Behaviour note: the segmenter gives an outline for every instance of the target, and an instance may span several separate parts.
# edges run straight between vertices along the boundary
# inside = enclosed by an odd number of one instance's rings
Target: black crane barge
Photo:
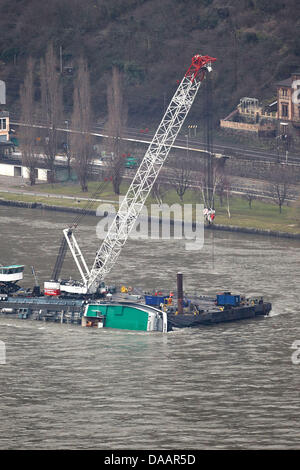
[[[31,291],[20,290],[12,294],[7,286],[8,293],[0,293],[0,315],[6,317],[13,318],[80,324],[85,327],[110,328],[144,331],[158,331],[165,332],[180,328],[194,328],[226,322],[250,319],[260,316],[267,316],[271,310],[271,303],[264,301],[262,297],[251,298],[226,292],[218,294],[214,297],[184,295],[182,285],[182,273],[177,273],[177,291],[164,294],[158,291],[151,293],[140,294],[131,289],[126,289],[123,285],[118,293],[114,287],[101,286],[101,294],[89,298],[84,295],[64,294],[49,296],[39,292],[36,285]]]

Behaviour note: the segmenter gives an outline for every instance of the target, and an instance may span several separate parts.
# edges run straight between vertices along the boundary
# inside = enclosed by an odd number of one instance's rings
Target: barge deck
[[[138,314],[140,318],[143,314],[149,318],[148,325],[144,329],[148,331],[168,331],[180,328],[195,328],[204,325],[211,325],[223,322],[228,322],[249,319],[259,316],[267,316],[272,308],[271,303],[265,302],[261,299],[252,300],[248,299],[236,305],[228,305],[220,306],[215,298],[202,296],[198,298],[193,298],[189,305],[180,312],[174,308],[178,299],[172,299],[173,306],[163,305],[147,305],[142,296],[116,294],[113,300],[99,299],[95,300],[51,298],[47,296],[36,297],[10,296],[0,296],[0,315],[12,318],[27,319],[65,323],[81,324],[85,326],[103,326],[128,329],[142,329],[132,323],[132,318]],[[158,303],[160,299],[152,295],[152,298]],[[94,311],[98,311],[99,315],[95,315]],[[150,296],[145,296],[148,301]],[[152,328],[148,327],[151,322]],[[150,313],[152,319],[150,323]]]

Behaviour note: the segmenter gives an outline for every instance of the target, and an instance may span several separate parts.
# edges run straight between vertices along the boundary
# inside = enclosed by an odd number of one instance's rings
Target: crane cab
[[[23,277],[24,265],[11,265],[9,266],[0,266],[0,282],[15,282],[23,279]]]
[[[11,265],[7,266],[0,266],[0,292],[8,293],[13,292],[19,289],[19,286],[17,286],[17,282],[23,279],[23,277],[24,265]]]

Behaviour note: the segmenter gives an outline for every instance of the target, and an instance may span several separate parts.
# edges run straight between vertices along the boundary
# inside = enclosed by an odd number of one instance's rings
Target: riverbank
[[[297,212],[295,207],[284,206],[280,215],[278,207],[274,204],[268,204],[257,200],[253,202],[251,209],[247,202],[241,198],[235,197],[229,198],[229,206],[230,218],[228,215],[228,207],[227,203],[221,206],[220,203],[216,203],[216,217],[214,225],[205,225],[206,230],[219,230],[268,236],[295,239],[300,239],[300,224],[297,223]],[[104,193],[107,199],[101,199],[95,198],[92,203],[87,204],[89,198],[76,195],[71,196],[70,186],[66,187],[65,194],[58,194],[58,190],[62,193],[62,184],[60,187],[52,188],[52,194],[48,192],[44,193],[45,189],[49,189],[48,185],[39,185],[34,192],[27,189],[25,190],[11,188],[5,192],[0,192],[0,205],[5,206],[17,207],[82,214],[96,216],[96,210],[99,205],[105,203],[113,204],[117,208],[118,201],[117,197],[108,190]],[[170,190],[163,199],[165,203],[171,205],[178,202]],[[184,203],[189,204],[196,203],[194,192],[187,192],[184,199]],[[148,205],[155,203],[150,197]]]

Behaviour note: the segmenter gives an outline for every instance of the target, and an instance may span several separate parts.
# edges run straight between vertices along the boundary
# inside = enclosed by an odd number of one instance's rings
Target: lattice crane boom
[[[114,219],[96,255],[87,283],[87,290],[94,293],[98,285],[112,269],[137,219],[159,173],[190,109],[205,75],[206,71],[211,71],[211,64],[217,59],[207,56],[195,55],[190,66],[178,87],[165,113],[153,138],[137,171]]]

